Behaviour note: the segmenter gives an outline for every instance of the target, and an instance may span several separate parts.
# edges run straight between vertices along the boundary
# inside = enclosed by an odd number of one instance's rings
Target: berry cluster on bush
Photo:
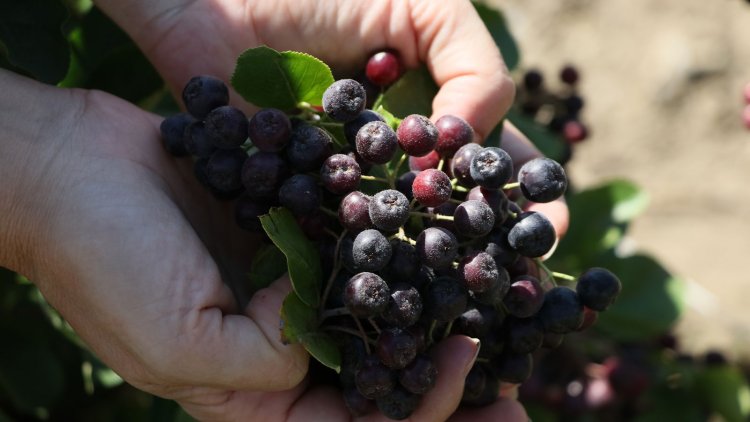
[[[552,224],[542,213],[522,210],[525,202],[552,202],[564,194],[568,183],[561,164],[546,158],[536,158],[515,169],[511,158],[503,148],[478,145],[472,126],[459,116],[445,115],[434,122],[417,113],[390,124],[384,115],[367,108],[367,88],[353,79],[341,79],[331,84],[322,96],[322,113],[312,108],[287,112],[266,107],[249,119],[239,109],[229,106],[228,88],[212,76],[196,76],[184,88],[183,99],[187,112],[164,119],[161,128],[165,148],[175,156],[193,156],[196,176],[218,199],[234,200],[237,223],[243,229],[262,232],[258,217],[279,206],[289,209],[306,235],[319,247],[324,273],[320,329],[335,336],[343,360],[337,382],[352,415],[363,415],[375,408],[391,419],[407,419],[440,376],[431,355],[434,345],[448,335],[461,334],[481,339],[480,356],[467,378],[462,404],[469,406],[487,405],[497,399],[500,382],[523,383],[531,374],[534,350],[559,344],[565,334],[589,327],[597,314],[613,304],[621,288],[620,280],[604,268],[592,268],[580,275],[576,289],[555,285],[554,275],[540,260],[557,242]],[[382,87],[394,83],[404,70],[393,51],[374,54],[365,71],[372,84]],[[338,127],[346,140],[339,142],[325,127]],[[521,188],[518,202],[511,201],[507,194],[516,187]],[[572,85],[577,78],[565,73],[566,81]]]
[[[580,75],[578,69],[571,65],[566,65],[559,70],[559,79],[562,86],[555,90],[545,78],[543,73],[537,69],[529,69],[523,75],[521,80],[518,84],[518,92],[515,105],[522,113],[534,119],[544,125],[550,130],[559,134],[565,142],[567,161],[572,153],[572,146],[587,139],[589,135],[589,128],[583,123],[581,114],[584,106],[584,101],[578,90],[580,82]]]

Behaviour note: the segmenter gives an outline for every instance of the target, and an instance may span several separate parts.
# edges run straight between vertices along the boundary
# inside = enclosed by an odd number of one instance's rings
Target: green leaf
[[[432,101],[438,91],[438,88],[431,76],[428,70],[425,66],[421,66],[420,68],[408,71],[393,85],[383,94],[380,104],[393,115],[399,118],[403,118],[411,114],[418,114],[429,116],[432,114]]]
[[[290,51],[280,52],[265,46],[245,50],[239,57],[231,81],[232,86],[244,99],[259,107],[272,107],[287,111],[293,109],[303,102],[313,105],[321,105],[323,92],[335,81],[328,65],[316,58],[304,53]]]
[[[341,369],[341,355],[338,347],[333,338],[327,334],[322,332],[314,332],[301,335],[300,340],[307,351],[322,364],[334,370],[338,373]]]
[[[302,336],[315,332],[318,320],[316,310],[312,307],[304,303],[295,292],[290,292],[285,299],[282,305],[281,312],[281,337],[283,342],[287,344],[300,342]]]
[[[386,122],[393,130],[397,130],[397,129],[401,122],[401,120],[395,116],[389,111],[382,105],[378,105],[374,111],[379,114],[384,118]]]
[[[274,281],[283,275],[286,271],[286,259],[284,254],[274,245],[264,245],[258,250],[253,258],[248,276],[251,286],[251,291],[254,292],[267,287]]]
[[[520,60],[520,53],[517,45],[513,37],[509,31],[504,15],[498,10],[494,9],[490,6],[478,1],[472,1],[473,5],[487,28],[499,49],[509,70],[513,70],[518,64]]]
[[[530,117],[520,113],[515,108],[511,108],[506,115],[506,119],[513,123],[524,135],[526,135],[545,156],[558,161],[562,160],[565,154],[565,141],[558,135],[554,133]]]
[[[564,270],[571,272],[579,271],[596,264],[596,258],[618,244],[626,231],[628,223],[645,209],[648,202],[648,195],[631,182],[623,180],[615,180],[599,186],[573,194],[568,199],[570,214],[570,227],[551,260],[553,267],[562,266]]]
[[[615,339],[624,341],[649,340],[670,330],[685,309],[685,285],[684,281],[672,275],[655,260],[645,255],[637,255],[624,258],[619,258],[611,254],[597,261],[597,265],[604,267],[616,274],[622,283],[622,290],[616,302],[605,311],[600,313],[595,327]]]
[[[54,84],[61,80],[66,74],[70,58],[70,49],[61,28],[67,17],[67,12],[64,6],[57,0],[27,0],[23,1],[7,0],[0,0],[0,39],[7,54],[7,61],[13,66],[21,69],[38,80],[47,83]]]
[[[724,420],[729,422],[750,420],[750,388],[747,381],[739,369],[728,365],[705,368],[697,377],[697,386],[700,392],[700,396],[704,399],[710,410],[716,412],[722,416]]]
[[[260,217],[261,223],[266,233],[276,246],[283,252],[287,259],[287,267],[294,291],[304,303],[314,308],[319,307],[320,297],[320,289],[322,281],[322,271],[318,252],[314,245],[308,240],[298,225],[294,217],[287,209],[279,207],[270,209],[269,214]]]

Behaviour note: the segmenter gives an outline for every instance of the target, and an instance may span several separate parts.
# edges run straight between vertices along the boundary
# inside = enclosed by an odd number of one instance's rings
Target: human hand
[[[349,420],[340,392],[300,382],[307,371],[307,354],[300,347],[281,345],[278,329],[278,310],[290,287],[286,279],[258,292],[241,313],[230,290],[222,281],[231,282],[252,250],[253,239],[235,229],[229,210],[212,200],[196,182],[191,167],[168,157],[159,143],[158,118],[104,93],[50,88],[0,70],[0,83],[6,95],[0,105],[3,138],[0,171],[5,182],[1,194],[13,200],[1,206],[0,231],[4,246],[0,264],[26,274],[99,357],[134,386],[160,396],[174,399],[200,420],[289,419],[309,420],[311,414],[321,415],[321,420]],[[436,386],[414,416],[414,420],[445,420],[453,413],[461,397],[462,382],[476,356],[477,344],[465,336],[454,336],[436,348],[436,362],[441,372]],[[475,418],[498,410],[523,415],[518,403],[502,401],[475,414]],[[29,127],[29,122],[44,122],[40,129]]]

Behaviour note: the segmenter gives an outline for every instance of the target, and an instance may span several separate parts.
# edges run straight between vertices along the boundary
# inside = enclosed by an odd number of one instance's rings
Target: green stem
[[[443,339],[447,338],[449,335],[452,328],[453,322],[453,320],[451,320],[447,325],[444,331],[443,335]]]
[[[331,317],[345,315],[350,315],[350,312],[348,308],[344,307],[339,307],[341,308],[336,308],[325,310],[321,313],[321,320],[323,320]]]
[[[550,273],[556,278],[563,279],[569,281],[575,281],[576,279],[576,277],[570,275],[565,273],[555,272],[554,271]]]
[[[514,182],[512,183],[508,183],[504,185],[502,189],[504,190],[508,190],[516,188],[520,186],[520,182]]]
[[[346,236],[348,230],[344,230],[337,238],[336,246],[334,252],[334,265],[333,270],[326,284],[322,297],[321,302],[324,306],[330,293],[333,284],[342,266],[342,262],[339,258],[340,252],[340,247],[342,239]],[[321,319],[324,319],[325,317],[321,315]]]
[[[428,347],[432,345],[434,343],[433,334],[437,325],[437,320],[433,320],[427,334],[427,345]]]
[[[438,170],[442,171],[445,163],[445,159],[442,157],[441,157],[438,164],[437,169]]]
[[[451,216],[444,215],[438,214],[433,214],[424,212],[414,211],[410,211],[410,215],[428,218],[435,220],[453,221],[455,217]]]
[[[366,175],[362,175],[360,176],[362,180],[375,181],[382,182],[390,185],[391,182],[388,179],[374,176]]]
[[[338,213],[325,207],[322,207],[322,206],[318,208],[324,213],[332,217],[334,217],[338,219]]]

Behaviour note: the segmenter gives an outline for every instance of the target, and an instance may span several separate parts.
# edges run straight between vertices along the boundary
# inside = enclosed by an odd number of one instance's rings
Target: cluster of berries
[[[525,72],[519,86],[516,104],[520,111],[545,125],[552,131],[560,134],[565,141],[567,150],[571,151],[570,147],[586,139],[589,134],[587,126],[581,121],[581,113],[584,106],[584,101],[577,89],[580,79],[579,71],[571,65],[566,65],[560,70],[559,77],[562,87],[556,91],[551,89],[545,82],[544,76],[539,70],[531,69]]]
[[[311,241],[318,244],[325,278],[320,328],[336,337],[343,357],[338,382],[346,403],[354,416],[370,413],[375,406],[390,419],[407,419],[439,376],[431,355],[432,346],[447,335],[462,334],[481,339],[480,356],[465,381],[464,405],[485,405],[497,399],[500,382],[522,383],[531,374],[533,350],[559,344],[564,334],[585,328],[614,301],[621,288],[619,279],[605,269],[593,268],[580,275],[576,289],[554,285],[554,277],[539,260],[552,249],[557,237],[551,222],[541,213],[524,210],[506,194],[514,189],[520,190],[519,201],[550,202],[560,197],[568,187],[565,172],[558,162],[544,158],[532,159],[515,172],[511,158],[503,149],[474,144],[474,129],[461,117],[446,115],[433,122],[423,115],[410,115],[392,126],[383,115],[366,108],[366,87],[353,79],[336,80],[322,95],[322,112],[311,108],[291,118],[282,110],[263,109],[249,119],[228,103],[227,87],[214,77],[197,76],[188,83],[182,95],[187,112],[165,119],[161,128],[166,149],[175,155],[193,155],[197,178],[219,198],[235,199],[237,221],[243,229],[262,231],[258,217],[277,205],[287,208]],[[371,81],[381,86],[392,83],[400,74],[400,64],[386,53],[377,62],[396,67],[389,72],[366,72],[387,76]],[[325,127],[340,129],[345,140],[336,139]],[[538,276],[537,265],[546,270],[544,278]]]

